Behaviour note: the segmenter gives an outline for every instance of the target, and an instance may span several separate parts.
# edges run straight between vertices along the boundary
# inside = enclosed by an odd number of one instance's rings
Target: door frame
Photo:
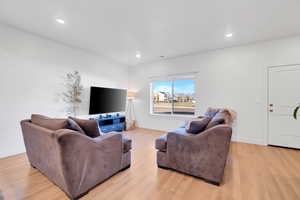
[[[287,67],[296,66],[296,65],[300,66],[300,63],[296,63],[292,64],[280,65],[266,66],[264,69],[264,77],[265,91],[265,95],[264,100],[265,98],[263,105],[264,103],[264,117],[263,132],[265,133],[264,136],[264,145],[269,145],[269,140],[270,136],[269,129],[269,92],[269,81],[270,79],[269,74],[269,70],[273,68],[282,67]]]

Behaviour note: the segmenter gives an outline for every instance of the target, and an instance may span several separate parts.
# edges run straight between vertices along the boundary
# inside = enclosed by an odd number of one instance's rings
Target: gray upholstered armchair
[[[216,124],[200,133],[194,134],[187,133],[185,128],[183,127],[170,131],[166,134],[161,136],[157,139],[155,145],[157,150],[157,163],[159,167],[171,169],[204,179],[208,182],[218,185],[221,183],[223,176],[228,153],[230,148],[230,144],[232,132],[232,127],[228,124],[229,120],[224,119],[222,123]],[[206,113],[206,115],[212,115],[212,122],[217,113]],[[226,117],[224,114],[222,117]],[[219,114],[218,118],[220,118]]]
[[[125,137],[121,133],[116,133],[100,136],[93,138],[73,130],[69,129],[63,125],[57,130],[51,130],[50,124],[45,124],[49,127],[43,127],[34,123],[29,120],[22,120],[21,125],[28,158],[31,165],[39,170],[58,186],[72,199],[76,199],[86,193],[92,188],[118,172],[130,166],[130,158],[131,140]],[[64,119],[57,119],[55,123],[65,124]],[[49,121],[56,119],[48,119]]]

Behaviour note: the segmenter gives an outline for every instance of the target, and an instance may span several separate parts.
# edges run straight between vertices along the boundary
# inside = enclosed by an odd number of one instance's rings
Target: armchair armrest
[[[122,150],[122,134],[111,134],[94,138],[89,137],[67,129],[63,129],[55,132],[55,136],[58,146],[61,161],[62,171],[67,187],[68,186],[67,190],[70,195],[75,197],[95,185],[99,183],[99,180],[104,180],[120,170],[121,166]]]
[[[171,132],[167,134],[167,151],[169,162],[170,167],[189,174],[207,179],[215,183],[220,183],[221,179],[222,179],[225,165],[227,159],[227,155],[230,147],[230,143],[232,132],[232,128],[227,125],[218,125],[199,134],[195,135],[183,134]]]

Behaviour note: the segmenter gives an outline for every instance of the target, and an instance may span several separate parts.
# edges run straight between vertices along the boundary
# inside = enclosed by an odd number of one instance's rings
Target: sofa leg
[[[37,168],[31,164],[30,165],[31,167],[35,169]]]
[[[163,166],[158,165],[157,164],[158,168],[169,170],[170,168]]]
[[[120,171],[124,171],[129,168],[131,167],[130,163],[129,165],[121,169]]]
[[[86,192],[81,194],[77,197],[75,197],[77,198],[71,197],[67,195],[68,196],[70,200],[78,200],[82,197],[86,195],[91,191],[89,190]]]
[[[204,181],[208,183],[216,186],[220,186],[220,183],[214,181],[206,180],[208,179],[203,179]]]

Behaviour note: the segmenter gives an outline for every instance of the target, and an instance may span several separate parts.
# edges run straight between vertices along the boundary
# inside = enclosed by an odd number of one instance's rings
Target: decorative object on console
[[[67,110],[67,114],[72,116],[76,116],[77,112],[77,111],[79,108],[79,104],[82,102],[81,97],[83,89],[83,87],[81,83],[81,77],[78,71],[73,71],[75,72],[67,73],[66,76],[65,82],[64,84],[66,91],[62,93],[62,100],[68,105]]]
[[[126,124],[127,130],[131,130],[135,128],[136,128],[136,124],[134,108],[133,100],[134,100],[136,96],[136,92],[132,91],[128,91],[127,93],[127,97],[128,101],[126,112],[127,117]]]

